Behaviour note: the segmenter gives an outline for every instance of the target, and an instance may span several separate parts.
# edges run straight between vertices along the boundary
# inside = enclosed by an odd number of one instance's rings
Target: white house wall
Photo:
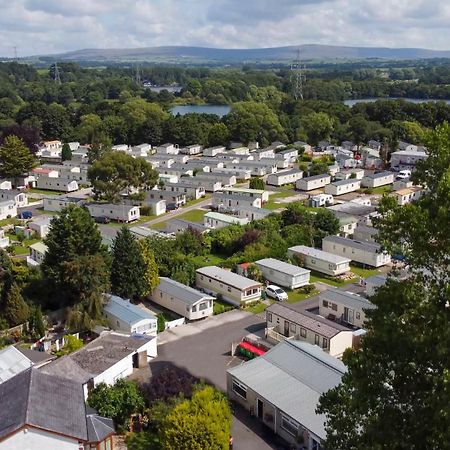
[[[80,448],[78,440],[69,438],[34,428],[28,427],[15,433],[5,440],[0,442],[0,450],[79,450]]]

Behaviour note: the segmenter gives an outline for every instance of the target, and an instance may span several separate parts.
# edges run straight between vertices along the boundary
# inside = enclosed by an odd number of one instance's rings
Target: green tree
[[[213,124],[209,130],[208,137],[208,146],[217,146],[221,145],[226,146],[230,139],[230,133],[226,125],[222,123]]]
[[[334,128],[334,123],[332,118],[327,114],[323,112],[314,112],[302,117],[300,124],[302,128],[306,133],[308,137],[308,142],[312,145],[316,146],[320,140],[328,140]]]
[[[297,224],[312,225],[312,215],[302,202],[292,202],[287,205],[285,210],[281,213],[282,220],[285,226],[288,225]]]
[[[62,151],[61,156],[62,161],[72,160],[72,152],[68,143],[64,143],[62,147]]]
[[[263,178],[253,177],[250,180],[249,185],[250,189],[254,189],[263,190],[265,189],[265,184]]]
[[[127,227],[123,226],[119,231],[113,241],[111,250],[112,252],[111,279],[111,289],[113,293],[124,298],[136,299],[142,297],[149,287],[146,281],[146,267],[139,243]]]
[[[8,322],[10,326],[14,326],[25,323],[29,317],[30,311],[29,307],[23,298],[19,288],[16,283],[13,283],[6,296],[4,308],[4,316]]]
[[[226,396],[211,386],[204,386],[195,391],[191,399],[184,400],[175,405],[163,421],[158,433],[160,438],[161,446],[166,450],[192,449],[213,450],[228,450],[231,424],[231,411]]]
[[[159,277],[158,268],[153,251],[147,239],[139,240],[140,249],[145,270],[144,278],[145,286],[142,293],[143,296],[148,296],[156,287],[159,283]]]
[[[409,272],[409,278],[398,281],[395,271],[370,299],[377,308],[367,311],[366,334],[362,340],[360,349],[346,351],[343,360],[348,368],[340,385],[321,396],[318,412],[326,415],[326,449],[341,449],[358,450],[362,448],[378,449],[391,448],[401,449],[446,448],[450,438],[448,407],[450,403],[449,374],[450,348],[450,318],[448,308],[450,297],[450,274],[448,270],[448,256],[450,252],[450,236],[448,232],[450,204],[450,125],[444,124],[426,138],[429,158],[417,167],[414,176],[416,182],[427,186],[427,190],[418,202],[400,207],[393,198],[383,197],[379,211],[382,217],[376,221],[380,242],[389,252],[401,244]]]
[[[61,356],[70,354],[82,348],[84,345],[83,341],[74,335],[68,334],[70,335],[65,336],[65,343],[64,345],[58,353],[58,356]]]
[[[96,409],[101,416],[112,418],[118,427],[123,429],[127,427],[128,422],[133,414],[142,413],[144,408],[144,398],[138,386],[135,382],[123,379],[120,379],[112,386],[102,383],[98,384],[89,394],[88,399],[89,406]]]
[[[61,211],[59,215],[52,218],[50,230],[44,241],[48,248],[41,267],[45,276],[49,282],[52,289],[57,293],[62,305],[71,305],[78,302],[81,287],[71,277],[72,264],[76,261],[80,262],[79,258],[99,255],[106,258],[106,251],[102,243],[102,239],[99,229],[86,209],[70,205]],[[81,277],[77,280],[81,282]],[[83,286],[87,285],[83,281]]]
[[[141,189],[151,189],[156,185],[158,178],[158,174],[144,158],[134,158],[126,153],[117,151],[118,152],[107,152],[99,159],[94,162],[88,171],[88,176],[92,184],[96,198],[112,202],[116,202],[120,201],[122,192],[128,191],[132,188]]]
[[[0,178],[10,178],[14,179],[14,184],[17,185],[17,178],[23,174],[31,170],[37,163],[36,159],[21,139],[13,135],[11,135],[6,137],[3,144],[0,148]]]
[[[313,217],[314,241],[316,246],[320,248],[322,244],[322,239],[327,236],[332,235],[338,235],[340,228],[340,223],[338,219],[332,211],[325,209],[319,209]]]
[[[35,338],[39,339],[45,335],[45,326],[41,308],[38,306],[33,306],[30,310],[30,314],[28,320],[28,330]]]

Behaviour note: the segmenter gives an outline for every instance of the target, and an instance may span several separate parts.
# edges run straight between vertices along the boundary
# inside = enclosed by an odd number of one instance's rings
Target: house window
[[[311,438],[311,450],[322,450],[320,443],[313,438]]]
[[[332,310],[337,311],[337,304],[334,304],[333,302],[332,306]]]
[[[315,344],[318,345],[319,345],[320,341],[320,336],[317,334],[315,334]]]
[[[196,312],[197,311],[197,307],[198,306],[194,305],[192,307],[192,312]],[[189,311],[189,307],[187,307],[188,309]]]
[[[327,347],[328,349],[328,340],[327,338],[323,338],[322,343],[322,348],[326,349]]]
[[[328,301],[324,300],[323,301],[323,307],[328,308]]]
[[[293,333],[297,332],[296,331],[296,327],[295,323],[292,323],[291,321],[290,326],[290,331]]]
[[[199,311],[203,311],[203,310],[207,309],[208,305],[208,303],[207,302],[204,302],[200,303],[199,307]]]
[[[295,437],[298,434],[299,424],[295,421],[289,417],[282,414],[281,417],[281,428],[283,429],[289,434]]]
[[[233,380],[232,385],[232,390],[240,397],[244,399],[246,399],[246,396],[247,390],[246,386],[242,384],[235,380]]]
[[[301,337],[306,338],[307,334],[307,333],[306,329],[302,328],[300,328],[300,333]]]
[[[360,312],[356,312],[356,319],[360,320]]]
[[[272,322],[272,313],[267,313],[267,320],[268,322]]]
[[[231,287],[228,286],[227,291],[230,292],[232,291]]]

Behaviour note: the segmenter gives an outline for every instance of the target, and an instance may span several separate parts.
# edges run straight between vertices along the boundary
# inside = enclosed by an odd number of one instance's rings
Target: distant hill
[[[232,63],[286,61],[295,59],[298,49],[300,49],[302,60],[315,60],[348,59],[354,60],[367,59],[414,59],[437,58],[450,58],[450,51],[440,51],[416,48],[349,47],[341,46],[313,45],[304,45],[300,46],[293,46],[269,48],[245,49],[231,49],[196,47],[171,46],[125,49],[86,49],[68,52],[58,55],[39,56],[41,60],[48,57],[71,61],[93,61],[116,62],[138,61],[157,62],[165,61],[192,62],[209,62]]]

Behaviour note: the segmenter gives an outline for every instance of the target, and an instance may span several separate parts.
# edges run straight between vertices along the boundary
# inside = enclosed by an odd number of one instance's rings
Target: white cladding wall
[[[255,264],[259,267],[264,278],[277,285],[291,289],[295,289],[305,285],[309,284],[310,277],[310,273],[301,274],[293,276],[274,269],[268,268],[270,267],[260,265],[257,263]]]
[[[157,288],[153,292],[151,296],[152,300],[156,303],[190,320],[195,320],[213,315],[213,300],[205,300],[195,305],[195,311],[192,311],[192,305],[188,308],[185,302],[178,298],[172,296],[165,292],[163,292]],[[200,310],[200,303],[207,305],[205,309]]]
[[[0,450],[79,450],[80,446],[77,440],[68,438],[41,430],[33,428],[26,428],[15,433],[5,440],[0,442]]]
[[[318,272],[333,276],[341,275],[349,271],[350,269],[349,263],[342,263],[338,264],[329,262],[329,261],[307,255],[302,255],[304,259],[304,264],[306,268],[314,270]],[[298,254],[297,252],[288,251],[289,255]]]
[[[302,190],[307,191],[322,188],[329,184],[331,181],[331,177],[327,176],[318,179],[310,180],[306,178],[301,179],[296,182],[296,188]]]
[[[331,242],[324,240],[322,244],[323,250],[328,252],[348,258],[353,261],[375,267],[379,267],[389,263],[391,259],[390,255],[381,252],[377,253],[373,251],[369,251],[365,249],[358,248],[354,248],[347,245],[334,242]]]
[[[255,288],[251,293],[247,295],[245,290],[235,288],[213,278],[197,273],[196,276],[196,286],[213,295],[221,294],[223,299],[237,306],[239,306],[248,302],[252,302],[261,299],[261,287]]]
[[[342,184],[334,184],[332,183],[325,186],[325,192],[326,194],[337,195],[341,195],[346,193],[353,192],[359,189],[360,189],[361,184],[361,180],[352,179],[352,181],[348,183]]]
[[[365,320],[365,312],[361,309],[357,309],[347,308],[343,305],[335,302],[328,301],[326,306],[324,303],[324,299],[319,296],[319,314],[324,317],[328,317],[329,315],[333,315],[337,319],[341,319],[359,328],[363,328]]]

